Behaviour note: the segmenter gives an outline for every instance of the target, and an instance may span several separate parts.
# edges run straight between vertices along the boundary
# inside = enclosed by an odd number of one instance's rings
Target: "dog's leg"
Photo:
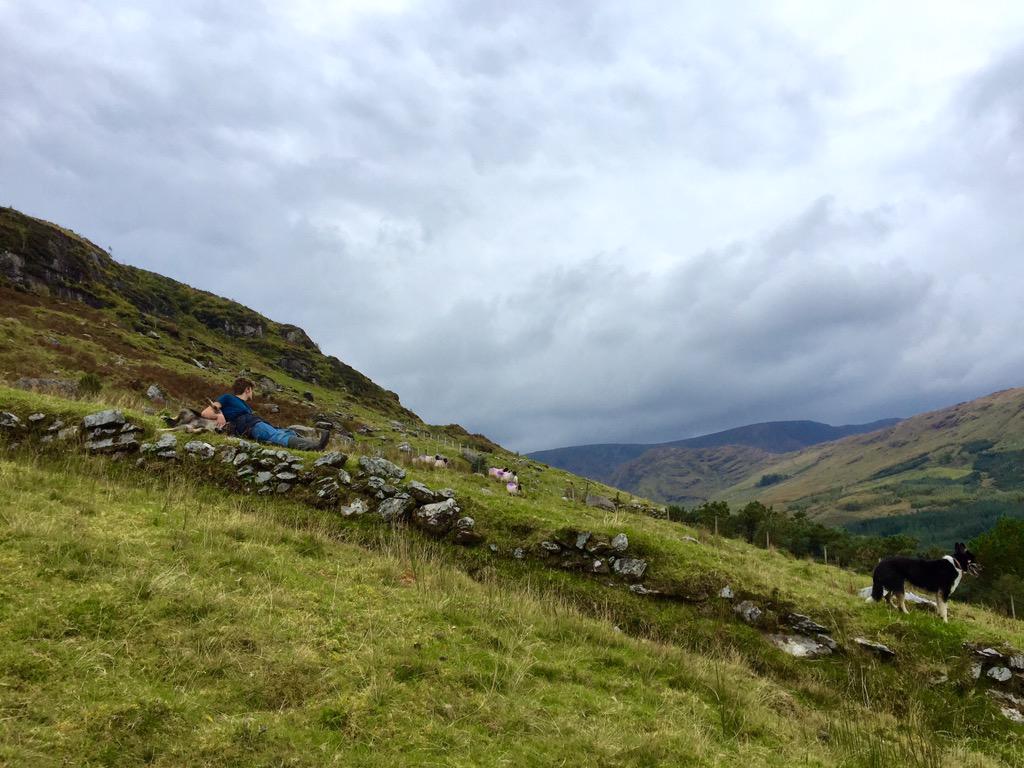
[[[898,606],[905,615],[910,613],[906,605],[905,598],[905,593],[901,592],[898,595]]]
[[[937,612],[942,619],[944,623],[948,623],[948,605],[941,592],[936,594],[937,602]]]

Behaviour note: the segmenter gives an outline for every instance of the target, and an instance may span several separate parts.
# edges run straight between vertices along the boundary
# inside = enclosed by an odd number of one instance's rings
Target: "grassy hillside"
[[[375,437],[386,442],[398,436],[392,422],[414,432],[427,428],[416,415],[401,405],[399,398],[335,357],[324,355],[300,328],[273,321],[246,307],[165,277],[114,262],[106,252],[75,233],[4,207],[0,219],[0,381],[43,380],[42,387],[67,394],[74,391],[83,374],[94,374],[106,398],[123,397],[138,404],[172,411],[181,405],[200,406],[223,391],[241,373],[252,377],[259,387],[256,409],[277,424],[332,421],[340,431],[375,430]],[[494,446],[484,438],[469,436],[457,425],[429,429],[449,447],[463,444],[491,450]],[[155,383],[164,393],[164,399],[151,404],[144,394]]]
[[[678,505],[698,504],[745,478],[757,468],[765,466],[775,458],[772,454],[758,448],[734,445],[698,449],[666,447],[651,449],[637,458],[618,467],[609,480],[616,487],[627,488],[640,495]]]
[[[792,510],[803,510],[816,519],[834,523],[854,525],[865,531],[911,532],[928,539],[929,532],[947,545],[952,535],[963,539],[979,531],[979,525],[989,528],[998,516],[1019,514],[1024,493],[1024,389],[1010,389],[952,407],[916,416],[882,431],[809,448],[758,468],[742,481],[721,493],[719,497],[734,504],[753,499]],[[886,521],[875,524],[859,522],[885,517]]]
[[[224,492],[187,461],[155,471],[50,445],[0,449],[0,566],[6,574],[0,604],[0,761],[12,764],[439,765],[822,765],[1003,766],[1024,760],[1018,727],[1002,716],[986,691],[991,681],[973,679],[964,642],[1024,648],[1024,630],[981,609],[955,603],[949,626],[922,610],[905,617],[855,597],[863,577],[713,536],[694,544],[690,528],[630,511],[604,512],[564,500],[565,473],[536,467],[528,499],[500,496],[486,479],[464,471],[408,469],[415,480],[452,487],[495,549],[447,546],[403,525],[392,529],[367,516],[349,519],[281,497]],[[630,549],[651,563],[643,585],[662,594],[637,595],[620,582],[560,569],[537,545],[566,529],[628,534]],[[844,652],[816,661],[793,659],[768,642],[772,622],[795,609],[827,625]],[[69,420],[97,405],[0,389],[0,410],[41,411]],[[718,594],[724,585],[765,609],[768,625],[748,626]],[[890,663],[855,647],[856,635],[885,642],[898,654]],[[133,411],[129,418],[152,430],[156,420]]]

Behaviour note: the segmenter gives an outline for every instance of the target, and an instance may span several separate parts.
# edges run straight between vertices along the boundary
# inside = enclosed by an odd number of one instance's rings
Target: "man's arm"
[[[221,411],[221,403],[210,401],[210,405],[203,410],[200,415],[202,418],[216,420],[219,426],[224,426],[226,421]]]

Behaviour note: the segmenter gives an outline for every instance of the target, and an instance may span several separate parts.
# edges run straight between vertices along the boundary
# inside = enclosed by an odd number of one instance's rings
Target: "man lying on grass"
[[[249,404],[254,395],[254,385],[251,380],[244,378],[237,378],[233,384],[232,389],[233,394],[223,394],[202,411],[201,417],[215,420],[221,425],[229,425],[228,431],[238,437],[249,437],[258,441],[301,450],[322,450],[326,445],[330,436],[329,431],[321,431],[319,440],[300,437],[294,430],[274,427],[255,414]]]

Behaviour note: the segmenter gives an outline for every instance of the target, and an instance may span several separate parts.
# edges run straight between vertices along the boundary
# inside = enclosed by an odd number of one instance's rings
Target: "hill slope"
[[[648,450],[639,457],[616,468],[608,481],[613,485],[649,498],[676,505],[690,505],[706,501],[715,494],[745,479],[752,471],[771,462],[776,456],[759,448],[738,445],[726,445],[717,447],[699,448],[660,447]]]
[[[448,481],[495,547],[455,548],[406,526],[384,527],[370,516],[343,518],[334,509],[314,510],[286,497],[224,494],[189,461],[138,471],[133,463],[67,453],[58,446],[9,448],[0,430],[0,564],[6,574],[0,626],[0,761],[11,764],[424,765],[574,764],[581,761],[621,767],[666,764],[868,766],[882,764],[1011,766],[1022,760],[1020,731],[984,693],[998,684],[971,676],[972,655],[961,643],[1024,647],[1024,631],[982,609],[955,603],[949,626],[922,610],[905,617],[854,596],[864,577],[724,539],[688,540],[694,529],[642,515],[609,515],[558,498],[564,475],[547,469],[529,499],[495,499],[473,474],[409,469],[417,481]],[[651,564],[646,593],[558,567],[537,543],[565,528],[622,534]],[[845,652],[814,661],[789,657],[772,644],[774,624],[796,608],[825,623]],[[0,407],[44,412],[69,421],[85,404],[0,390]],[[716,597],[722,583],[766,612],[752,625],[738,619],[729,601]],[[898,654],[883,662],[852,641],[860,635],[884,642]],[[525,546],[531,554],[521,560],[512,549]]]
[[[396,429],[417,432],[427,427],[417,415],[402,406],[397,396],[335,357],[324,354],[300,327],[275,322],[240,304],[147,271],[117,263],[107,253],[76,233],[5,207],[0,210],[0,327],[7,341],[0,346],[0,379],[69,394],[83,374],[95,374],[108,394],[119,393],[138,400],[155,383],[163,393],[157,407],[202,406],[207,398],[221,393],[234,378],[245,373],[259,384],[256,410],[278,424],[331,421],[339,432],[372,431],[390,436]],[[465,444],[488,450],[496,447],[483,436],[469,436],[457,425],[429,430],[448,445]]]
[[[719,493],[719,498],[739,504],[751,499],[793,510],[801,510],[822,521],[852,525],[859,531],[903,532],[941,538],[945,546],[953,535],[965,539],[992,526],[999,514],[1020,514],[1024,483],[1024,388],[1001,391],[972,401],[912,417],[876,433],[846,438],[780,457],[755,469],[743,480]],[[873,518],[887,518],[884,524],[857,523]],[[764,485],[766,475],[775,482]]]

